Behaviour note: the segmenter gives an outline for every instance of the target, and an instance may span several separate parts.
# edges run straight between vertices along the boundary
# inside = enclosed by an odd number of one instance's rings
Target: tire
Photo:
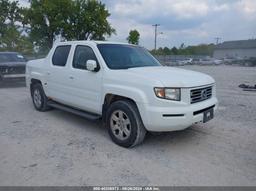
[[[124,100],[120,100],[122,101],[117,101],[111,104],[107,110],[106,117],[106,125],[108,129],[108,132],[113,142],[120,146],[128,148],[133,147],[143,142],[144,139],[146,134],[146,130],[141,119],[139,112],[136,106],[133,102]]]
[[[36,110],[43,112],[49,110],[50,108],[47,104],[48,99],[45,94],[43,88],[41,84],[37,83],[37,84],[32,85],[31,90],[31,94],[33,102],[33,104]]]

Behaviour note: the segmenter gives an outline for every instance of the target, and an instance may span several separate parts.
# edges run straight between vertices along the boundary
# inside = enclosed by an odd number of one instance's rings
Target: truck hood
[[[145,77],[149,79],[159,80],[163,85],[165,87],[191,87],[202,86],[214,83],[215,82],[213,78],[208,75],[202,73],[189,70],[181,69],[180,68],[168,67],[158,66],[160,67],[142,67],[132,68],[128,69],[128,71],[134,74]]]

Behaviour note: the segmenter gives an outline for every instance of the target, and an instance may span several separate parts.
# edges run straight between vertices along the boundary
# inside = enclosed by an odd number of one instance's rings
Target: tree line
[[[203,44],[192,46],[187,46],[187,48],[184,44],[180,44],[182,45],[179,48],[175,47],[175,46],[171,48],[165,47],[163,48],[161,47],[156,50],[152,50],[151,53],[155,55],[203,55],[212,56],[213,54],[214,49],[215,45],[213,44]]]
[[[108,21],[107,19],[110,15],[104,4],[99,1],[95,0],[30,0],[30,7],[20,7],[19,2],[18,1],[0,0],[0,51],[8,50],[9,51],[18,51],[27,54],[31,54],[35,52],[46,53],[52,46],[54,41],[58,38],[69,40],[85,40],[90,39],[99,40],[103,40],[108,36],[115,34],[115,30]]]
[[[154,55],[203,55],[212,56],[213,54],[214,49],[215,45],[213,44],[202,44],[194,46],[188,46],[186,47],[184,43],[182,43],[179,48],[175,47],[175,46],[171,48],[165,47],[163,48],[161,47],[156,50],[151,50],[150,52]],[[129,35],[126,40],[131,44],[139,45],[140,34],[135,28],[134,30],[130,30]]]
[[[52,46],[54,41],[58,38],[61,40],[88,40],[86,39],[102,40],[116,33],[115,30],[107,20],[110,14],[102,2],[95,0],[29,0],[30,6],[28,7],[21,7],[18,1],[4,0],[0,0],[0,51],[17,51],[27,55],[34,54],[46,54]],[[170,48],[166,47],[161,47],[156,50],[152,50],[151,53],[158,55],[212,55],[214,47],[214,44],[204,44],[196,46],[186,46],[182,43],[179,48],[175,47]],[[132,44],[139,44],[140,34],[135,28],[134,30],[130,30],[129,35],[126,40]]]

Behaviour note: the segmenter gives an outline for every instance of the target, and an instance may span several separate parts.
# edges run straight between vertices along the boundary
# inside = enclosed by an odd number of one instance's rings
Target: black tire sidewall
[[[138,114],[131,110],[126,104],[130,104],[128,103],[123,103],[123,101],[117,101],[110,106],[107,112],[106,119],[106,123],[108,130],[108,132],[112,140],[117,144],[124,147],[131,147],[134,143],[136,141],[138,130],[138,123],[137,119],[135,115],[139,115]],[[128,139],[122,140],[116,138],[111,129],[110,125],[110,121],[112,113],[117,110],[120,110],[124,112],[128,117],[131,123],[131,133]]]

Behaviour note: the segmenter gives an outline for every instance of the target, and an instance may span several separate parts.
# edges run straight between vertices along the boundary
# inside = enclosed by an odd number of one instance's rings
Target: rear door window
[[[66,64],[68,57],[70,51],[71,45],[65,45],[63,46],[58,46],[55,50],[52,60],[53,65],[58,66],[64,67]]]

